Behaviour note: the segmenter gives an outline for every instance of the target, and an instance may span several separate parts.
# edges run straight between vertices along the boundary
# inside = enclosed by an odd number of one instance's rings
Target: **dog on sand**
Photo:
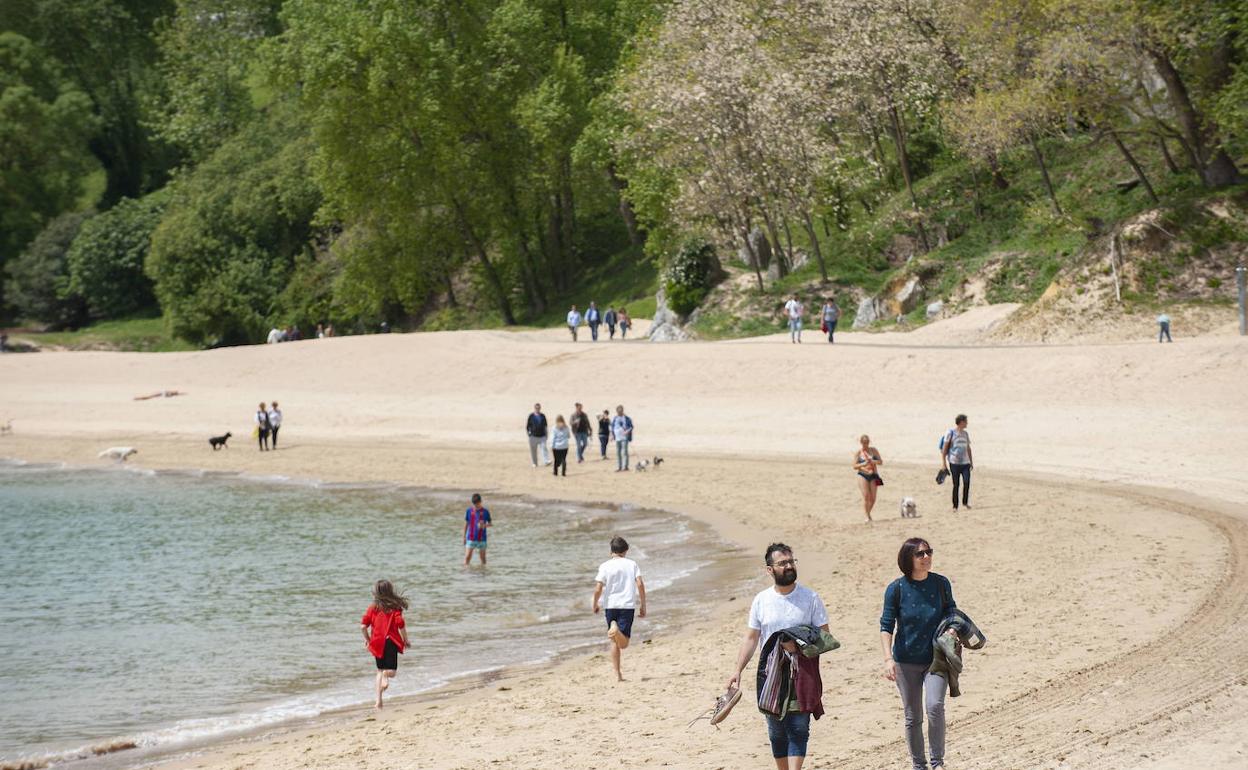
[[[902,518],[915,518],[918,516],[917,511],[917,505],[913,497],[906,496],[902,498],[900,505],[900,514]]]
[[[227,441],[232,435],[232,433],[228,432],[222,436],[210,437],[209,440],[210,444],[214,452],[221,448],[228,448]]]
[[[118,462],[123,462],[129,457],[137,453],[138,450],[132,447],[113,447],[101,451],[98,455],[99,458],[107,458],[116,460]]]
[[[635,468],[635,472],[643,472],[647,471],[651,461],[647,459],[643,459],[636,463]]]

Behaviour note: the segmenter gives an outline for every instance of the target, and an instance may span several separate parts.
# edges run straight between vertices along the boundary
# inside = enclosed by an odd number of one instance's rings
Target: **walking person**
[[[969,502],[973,456],[970,443],[969,434],[966,430],[967,418],[966,414],[958,414],[955,419],[955,426],[948,431],[941,442],[942,464],[952,477],[952,508],[955,513],[959,508],[959,490],[961,487],[961,504],[966,509],[971,509]]]
[[[1157,316],[1157,322],[1159,327],[1158,342],[1162,342],[1164,336],[1165,341],[1172,342],[1170,331],[1171,318],[1164,312]]]
[[[614,308],[612,307],[607,310],[603,317],[603,320],[608,329],[610,339],[613,340],[616,332],[616,327],[618,316]]]
[[[629,470],[629,445],[632,439],[633,431],[633,423],[630,417],[626,416],[623,405],[618,405],[616,409],[616,416],[612,419],[611,426],[612,435],[616,443],[617,457],[617,472]]]
[[[596,306],[595,302],[591,301],[585,315],[585,321],[591,332],[591,337],[592,341],[596,342],[598,338],[598,328],[602,320],[600,312]]]
[[[618,682],[624,682],[621,669],[621,652],[629,646],[632,627],[635,617],[646,618],[646,592],[639,565],[627,556],[629,545],[623,537],[615,536],[610,542],[611,558],[600,565],[595,579],[595,588],[592,601],[592,610],[595,615],[602,609],[608,626],[607,636],[614,670]]]
[[[946,739],[945,703],[947,689],[947,678],[927,671],[933,660],[933,642],[939,625],[955,607],[950,580],[932,571],[933,548],[923,538],[910,538],[901,545],[897,560],[902,576],[891,582],[885,590],[880,625],[885,678],[897,684],[903,706],[905,735],[914,770],[926,770],[929,766],[924,744],[923,723],[926,714],[928,726],[928,750],[931,768],[943,768]],[[956,630],[950,629],[948,633],[956,636]]]
[[[566,322],[574,342],[578,340],[578,327],[581,321],[581,315],[577,310],[576,306],[572,305],[570,310],[567,315]]]
[[[474,493],[471,498],[471,505],[466,509],[463,542],[465,549],[463,566],[469,566],[473,551],[477,551],[481,565],[485,566],[487,562],[486,553],[487,549],[488,531],[492,524],[491,512],[482,505],[482,496],[478,493]]]
[[[834,343],[834,335],[840,314],[840,310],[835,298],[829,298],[822,307],[822,316],[824,331],[828,334],[828,343]]]
[[[600,443],[600,448],[601,460],[608,460],[607,450],[611,434],[611,419],[609,410],[604,409],[598,418],[598,435]]]
[[[829,631],[827,611],[820,597],[812,589],[797,583],[796,560],[790,547],[782,543],[773,543],[766,548],[765,567],[773,581],[773,586],[758,592],[751,605],[746,631],[738,652],[735,672],[728,681],[728,690],[739,688],[741,675],[757,649],[761,651],[774,634],[794,626],[807,625]],[[786,705],[784,717],[765,714],[771,747],[777,770],[801,770],[807,752],[812,711],[801,709],[794,696]],[[785,641],[779,644],[785,653],[797,653],[795,642]],[[769,662],[760,658],[760,667]]]
[[[858,485],[863,498],[865,518],[869,524],[872,520],[871,513],[875,503],[878,489],[884,483],[878,472],[878,466],[884,463],[877,449],[871,446],[869,436],[864,434],[860,438],[860,449],[853,454],[853,468],[858,474]]]
[[[534,405],[534,410],[526,420],[526,428],[533,467],[536,468],[538,464],[538,449],[540,446],[543,465],[551,465],[547,448],[546,439],[548,423],[545,416],[541,411],[541,405],[538,403]]]
[[[784,305],[784,310],[788,318],[788,325],[792,343],[801,343],[802,320],[804,313],[804,306],[795,293]]]
[[[582,404],[577,402],[570,420],[570,426],[575,442],[578,465],[584,461],[584,455],[592,430],[591,421],[588,414],[584,412]]]
[[[379,710],[383,708],[383,693],[389,686],[390,680],[397,674],[398,656],[408,648],[408,638],[402,612],[410,606],[408,600],[396,591],[389,580],[378,580],[373,587],[373,601],[362,617],[361,624],[365,647],[375,658],[377,671],[375,682],[375,708]]]
[[[261,402],[256,413],[254,418],[256,423],[256,435],[258,439],[260,451],[267,451],[270,428],[269,418],[265,403]]]
[[[622,340],[626,338],[628,332],[631,327],[631,319],[626,308],[621,308],[618,315],[618,321],[621,337]]]
[[[560,471],[562,467],[562,475],[566,477],[567,473],[567,458],[570,440],[570,430],[562,415],[557,415],[552,436],[551,447],[554,454],[554,463],[553,472],[556,476],[560,475]]]
[[[267,413],[269,420],[270,427],[271,449],[275,451],[277,449],[278,435],[282,422],[283,417],[277,401],[273,401]]]

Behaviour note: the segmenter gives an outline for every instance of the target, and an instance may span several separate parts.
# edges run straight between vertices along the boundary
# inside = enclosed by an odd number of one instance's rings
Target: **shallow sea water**
[[[651,510],[598,508],[511,498],[485,499],[493,515],[488,568],[461,566],[465,495],[380,485],[310,484],[268,479],[0,464],[0,733],[0,761],[34,757],[70,759],[113,739],[166,748],[301,718],[370,700],[374,661],[364,649],[358,625],[376,578],[392,579],[413,603],[405,615],[413,647],[403,657],[389,697],[430,690],[467,674],[545,660],[602,638],[601,619],[588,613],[593,577],[614,533],[628,538],[651,591],[659,592],[713,564],[709,554],[729,552],[697,525],[676,514]],[[661,621],[638,626],[642,636],[661,627]]]

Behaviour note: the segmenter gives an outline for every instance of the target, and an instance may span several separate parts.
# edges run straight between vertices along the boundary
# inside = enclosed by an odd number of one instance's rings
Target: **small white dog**
[[[99,458],[108,458],[116,460],[118,462],[124,462],[130,456],[137,454],[138,450],[132,447],[113,447],[102,451],[98,455]]]
[[[917,511],[917,505],[913,497],[907,497],[902,498],[900,505],[900,514],[902,518],[915,518],[918,516]]]
[[[635,472],[646,472],[651,463],[649,459],[642,459],[636,463],[635,468]]]

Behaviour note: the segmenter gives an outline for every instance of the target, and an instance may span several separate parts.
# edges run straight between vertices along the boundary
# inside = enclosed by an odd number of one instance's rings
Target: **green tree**
[[[91,215],[89,211],[63,214],[54,218],[20,255],[5,265],[5,295],[21,319],[45,324],[55,329],[78,326],[86,320],[86,303],[82,298],[70,291],[67,252],[83,224]]]
[[[93,318],[116,318],[151,308],[156,304],[151,279],[145,274],[144,269],[152,234],[159,223],[169,197],[167,190],[162,190],[138,200],[124,199],[111,209],[85,222],[67,253],[69,279],[68,292],[82,297],[86,303]]]

